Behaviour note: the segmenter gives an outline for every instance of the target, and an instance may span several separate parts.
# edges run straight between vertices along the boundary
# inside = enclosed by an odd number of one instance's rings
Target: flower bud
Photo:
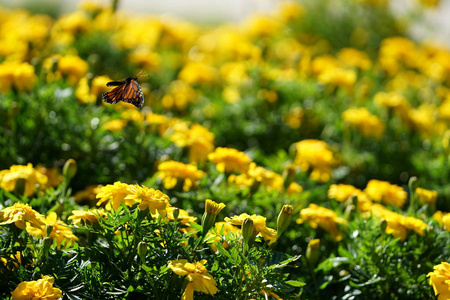
[[[46,227],[46,231],[47,237],[49,237],[53,230],[53,226],[49,224],[47,224]]]
[[[293,211],[293,207],[290,205],[284,205],[281,210],[278,216],[277,221],[277,229],[278,237],[286,230],[290,223],[292,216]]]
[[[313,239],[309,241],[306,252],[306,257],[309,264],[312,268],[314,268],[316,264],[319,257],[320,249],[320,239]]]
[[[18,178],[15,184],[14,193],[14,194],[19,195],[24,195],[26,186],[26,179],[22,178]]]
[[[138,254],[141,260],[142,264],[146,265],[145,264],[145,259],[148,249],[148,247],[146,243],[142,241],[138,243]]]
[[[44,254],[47,259],[48,255],[49,250],[53,243],[53,239],[52,239],[49,237],[44,237],[43,240],[43,248]]]
[[[175,222],[177,222],[178,217],[180,212],[179,208],[175,207],[174,207],[172,211],[173,217]]]
[[[411,193],[415,191],[419,184],[418,182],[418,178],[414,176],[413,176],[409,179],[408,184],[408,186],[409,190]]]
[[[75,160],[73,159],[68,159],[65,163],[63,169],[63,173],[64,177],[68,180],[71,180],[75,175],[77,171],[77,164]]]
[[[253,220],[249,218],[247,218],[243,221],[242,226],[241,230],[245,245],[246,244],[250,247],[253,243],[256,237],[257,233],[256,229],[255,231]]]
[[[212,228],[215,223],[215,220],[217,215],[226,205],[222,203],[219,204],[209,199],[208,198],[205,202],[205,211],[202,218],[203,234],[204,237],[208,231]]]

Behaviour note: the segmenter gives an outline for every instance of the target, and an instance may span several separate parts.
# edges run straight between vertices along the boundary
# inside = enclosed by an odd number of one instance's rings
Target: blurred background
[[[276,0],[195,0],[188,1],[172,0],[126,0],[119,2],[119,8],[132,13],[153,14],[167,14],[176,16],[183,19],[200,23],[213,24],[217,23],[243,20],[249,15],[256,11],[272,11],[280,1]],[[409,23],[413,20],[413,24],[409,29],[411,37],[419,41],[429,40],[450,46],[450,1],[418,0],[393,0],[388,3],[395,15]],[[25,8],[34,12],[45,13],[55,16],[73,11],[78,7],[80,0],[43,0],[39,1],[31,0],[0,0],[2,6],[14,8]],[[426,2],[437,2],[436,8],[425,10],[419,6],[419,1]],[[321,0],[332,4],[333,1]],[[100,0],[98,2],[103,3],[108,2]]]

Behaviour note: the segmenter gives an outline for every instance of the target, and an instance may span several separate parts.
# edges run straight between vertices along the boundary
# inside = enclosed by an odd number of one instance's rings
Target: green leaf
[[[307,284],[305,283],[300,281],[292,280],[288,280],[290,281],[286,281],[285,283],[294,287],[301,287]]]

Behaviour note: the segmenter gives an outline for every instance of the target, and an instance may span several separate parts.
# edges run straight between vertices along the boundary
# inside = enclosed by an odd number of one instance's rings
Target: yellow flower
[[[243,212],[243,214],[230,218],[226,217],[224,220],[232,224],[233,225],[242,226],[244,220],[248,218],[252,220],[254,228],[265,240],[267,240],[269,245],[273,244],[277,239],[278,236],[276,230],[273,229],[266,226],[266,218],[258,215],[249,215]]]
[[[279,3],[277,9],[277,14],[280,19],[285,22],[288,21],[298,18],[304,14],[305,9],[299,2],[295,1],[288,0],[284,0]]]
[[[14,190],[17,182],[20,179],[25,180],[25,187],[24,194],[28,196],[34,194],[37,186],[43,187],[47,184],[48,180],[47,176],[43,174],[39,171],[33,168],[32,164],[30,163],[25,166],[21,165],[15,165],[11,166],[9,170],[4,170],[0,171],[0,187],[10,192]]]
[[[402,187],[395,185],[388,183],[390,182],[375,180],[370,180],[367,185],[364,191],[371,200],[378,202],[382,202],[399,208],[403,206],[407,199],[407,193]]]
[[[329,186],[328,194],[328,198],[338,200],[336,201],[343,202],[349,199],[350,197],[355,196],[362,192],[362,191],[351,185],[341,184],[333,184]]]
[[[222,79],[227,83],[231,85],[238,86],[242,85],[250,81],[249,75],[247,73],[247,66],[244,62],[238,61],[240,62],[227,62],[222,65],[219,70]]]
[[[128,122],[122,119],[112,119],[114,120],[110,120],[103,124],[102,124],[101,128],[112,132],[117,132],[123,130],[127,123]]]
[[[193,124],[189,129],[183,126],[175,128],[173,133],[169,138],[179,147],[189,147],[189,161],[192,163],[199,162],[201,163],[205,161],[209,153],[211,153],[214,149],[214,134],[204,127],[198,124]]]
[[[438,195],[437,191],[424,189],[419,187],[415,189],[415,191],[419,198],[423,203],[431,204],[435,204]]]
[[[239,102],[240,98],[241,100],[241,95],[237,87],[233,86],[226,86],[222,91],[222,98],[228,103],[233,104]]]
[[[264,15],[256,13],[249,17],[246,21],[245,28],[250,36],[267,36],[272,35],[279,31],[281,27],[281,23],[270,15]]]
[[[352,91],[354,86],[357,79],[357,76],[355,71],[337,67],[335,68],[331,68],[326,70],[322,72],[318,75],[317,80],[321,83],[328,86],[335,87],[341,87],[345,88],[348,92]]]
[[[237,172],[244,173],[248,171],[251,160],[249,156],[244,153],[232,148],[227,148],[217,147],[214,152],[209,154],[207,158],[215,164],[216,164],[216,169],[220,172],[227,172],[227,173],[235,171]]]
[[[177,208],[178,209],[178,213],[177,222],[178,222],[183,225],[189,226],[189,223],[195,223],[197,219],[197,218],[192,216],[185,210]],[[169,221],[174,221],[175,218],[174,217],[173,211],[175,207],[171,206],[168,206],[167,209],[167,214],[166,216]]]
[[[71,228],[69,228],[67,224],[62,221],[57,219],[57,214],[54,212],[50,212],[46,219],[46,225],[52,226],[52,230],[48,237],[52,239],[57,241],[57,247],[60,249],[64,241],[64,247],[66,248],[71,246],[72,242],[78,241],[78,237],[74,235]],[[36,231],[34,235],[39,236],[39,232]],[[32,234],[34,232],[29,232]],[[43,235],[46,236],[46,233]]]
[[[302,193],[303,191],[303,187],[297,183],[295,182],[291,182],[286,191],[288,195],[297,195]]]
[[[227,238],[230,236],[228,233],[234,234],[238,234],[242,231],[237,227],[230,224],[226,222],[215,222],[214,227],[210,230],[206,236],[206,240],[208,244],[210,244],[211,249],[215,252],[219,249],[214,244],[219,242],[223,240],[222,245],[224,248],[228,248],[229,246],[227,242]]]
[[[191,103],[195,103],[197,99],[197,93],[194,88],[192,88],[190,84],[184,81],[180,80],[175,80],[170,83],[167,93],[166,93],[161,100],[164,108],[169,109],[174,108],[180,111],[184,111]]]
[[[387,38],[382,41],[381,44],[379,56],[379,64],[389,75],[393,75],[397,73],[402,69],[404,65],[411,68],[417,67],[419,63],[423,62],[423,59],[418,59],[418,51],[417,47],[413,42],[402,37],[390,37],[392,38]]]
[[[107,76],[97,76],[93,78],[92,82],[91,93],[96,97],[97,97],[101,94],[110,90],[110,88],[106,86],[107,83],[113,80]]]
[[[433,215],[432,217],[436,220],[437,220],[441,227],[442,226],[446,231],[450,231],[450,213],[444,213],[441,211],[436,211]]]
[[[356,49],[350,48],[343,48],[338,52],[337,57],[339,60],[348,66],[352,67],[356,67],[362,70],[367,70],[371,68],[372,63],[368,55],[365,53]]]
[[[446,262],[441,262],[441,264],[433,266],[433,272],[428,273],[426,277],[430,277],[429,284],[432,286],[436,296],[439,295],[437,299],[440,300],[445,300],[450,299],[450,264]]]
[[[214,295],[218,290],[216,287],[216,282],[212,276],[208,272],[205,266],[207,260],[202,260],[198,262],[190,263],[185,259],[181,259],[179,260],[169,261],[168,266],[174,273],[180,276],[185,276],[188,283],[181,297],[182,300],[193,300],[194,291],[201,292],[207,294]]]
[[[89,86],[87,77],[84,77],[79,80],[77,87],[75,91],[75,96],[79,102],[83,104],[94,103],[96,102],[96,98],[95,95],[91,94]]]
[[[88,63],[79,57],[74,55],[68,55],[60,58],[58,64],[58,70],[61,74],[67,78],[70,84],[74,85],[78,83],[81,78],[85,76],[89,69]]]
[[[71,220],[74,225],[79,225],[77,226],[85,225],[89,224],[89,225],[93,226],[97,223],[100,218],[106,218],[107,215],[105,211],[101,208],[99,209],[92,209],[87,211],[81,210],[73,210],[71,216],[69,216],[68,220]]]
[[[307,169],[312,169],[310,176],[311,179],[322,182],[326,182],[331,179],[332,168],[335,164],[335,161],[333,153],[326,142],[318,140],[307,139],[293,144],[293,145],[297,151],[294,161],[294,164],[300,166],[303,172],[309,170]]]
[[[201,62],[188,62],[178,74],[178,78],[190,84],[211,83],[215,81],[217,76],[216,71],[213,67],[205,63]]]
[[[159,54],[157,52],[151,51],[151,49],[147,46],[139,46],[139,47],[135,49],[129,54],[129,61],[141,67],[148,69],[152,69],[157,68],[160,64],[161,59]]]
[[[11,294],[13,300],[31,300],[38,299],[55,300],[62,299],[62,291],[58,288],[54,288],[53,286],[55,279],[49,276],[43,276],[42,279],[35,281],[25,281],[20,283],[17,287]]]
[[[102,187],[96,197],[98,198],[97,207],[106,202],[106,209],[109,210],[114,209],[112,210],[117,210],[121,203],[131,207],[135,202],[134,200],[130,199],[124,199],[129,193],[128,189],[130,185],[120,182],[116,182],[112,185],[108,184],[108,185]]]
[[[166,216],[166,211],[169,205],[170,198],[165,194],[161,191],[146,187],[146,186],[133,185],[128,188],[129,194],[125,198],[125,200],[131,201],[139,203],[138,208],[141,210],[145,210],[148,208],[153,218],[154,216],[160,215],[164,217]]]
[[[319,206],[315,204],[311,203],[308,208],[302,209],[300,212],[300,218],[296,222],[300,224],[307,222],[311,227],[315,229],[319,227],[328,232],[333,238],[337,242],[341,241],[343,237],[342,233],[339,229],[336,224],[346,225],[347,221],[341,218],[333,211],[329,209]]]
[[[356,129],[361,132],[362,135],[366,136],[370,136],[375,138],[380,139],[384,133],[385,127],[384,123],[376,116],[371,114],[364,106],[360,108],[350,108],[343,112],[342,115],[343,120],[351,127]]]
[[[206,199],[205,204],[205,213],[210,214],[216,216],[226,205],[223,203],[217,203],[209,199]]]
[[[285,114],[283,118],[283,122],[293,129],[297,129],[300,128],[303,118],[304,113],[301,107],[294,107],[290,109],[290,111],[286,114]]]
[[[45,167],[42,165],[37,165],[35,169],[39,172],[46,176],[47,176],[47,183],[43,186],[43,190],[51,187],[56,187],[64,181],[64,177],[60,172],[58,168],[49,168]]]
[[[2,210],[0,210],[0,225],[2,225],[14,223],[18,228],[23,229],[27,229],[31,228],[36,229],[42,229],[45,225],[45,217],[34,210],[27,204],[17,202],[13,206],[5,208]]]
[[[21,261],[21,256],[22,256],[21,252],[18,251],[17,250],[15,255],[11,254],[9,258],[7,257],[0,257],[0,262],[2,262],[4,266],[11,270],[17,270],[22,262]],[[9,260],[12,263],[8,263]]]
[[[22,63],[10,61],[5,61],[0,64],[0,92],[7,93],[13,86],[18,92],[25,91],[30,91],[34,86],[37,80],[35,73],[34,67],[26,62]]]
[[[158,169],[158,177],[160,177],[163,182],[166,189],[171,189],[175,187],[179,181],[183,183],[183,191],[189,191],[192,187],[196,185],[198,181],[206,175],[206,173],[199,169],[194,165],[190,165],[179,162],[173,161],[166,161],[159,164]]]
[[[411,109],[408,114],[410,119],[412,123],[418,131],[421,136],[425,138],[433,134],[437,128],[437,109],[432,105],[426,104],[422,104],[416,109]]]

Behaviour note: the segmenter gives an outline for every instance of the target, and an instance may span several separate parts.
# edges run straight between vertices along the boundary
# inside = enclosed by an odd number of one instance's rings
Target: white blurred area
[[[223,22],[237,22],[243,20],[249,15],[256,11],[268,12],[274,9],[281,0],[162,0],[121,0],[119,3],[119,8],[131,13],[144,14],[155,14],[159,15],[164,14],[173,15],[191,21],[202,23],[216,24]],[[401,19],[407,20],[412,18],[416,20],[411,29],[411,35],[416,39],[424,41],[433,41],[450,47],[450,0],[441,0],[439,6],[433,9],[418,6],[419,0],[389,0],[392,11]],[[0,0],[0,4],[9,7],[32,7],[36,10],[52,7],[58,12],[62,13],[74,11],[82,0]],[[112,2],[107,0],[91,0],[103,3]],[[418,14],[425,17],[418,19],[414,17]]]

